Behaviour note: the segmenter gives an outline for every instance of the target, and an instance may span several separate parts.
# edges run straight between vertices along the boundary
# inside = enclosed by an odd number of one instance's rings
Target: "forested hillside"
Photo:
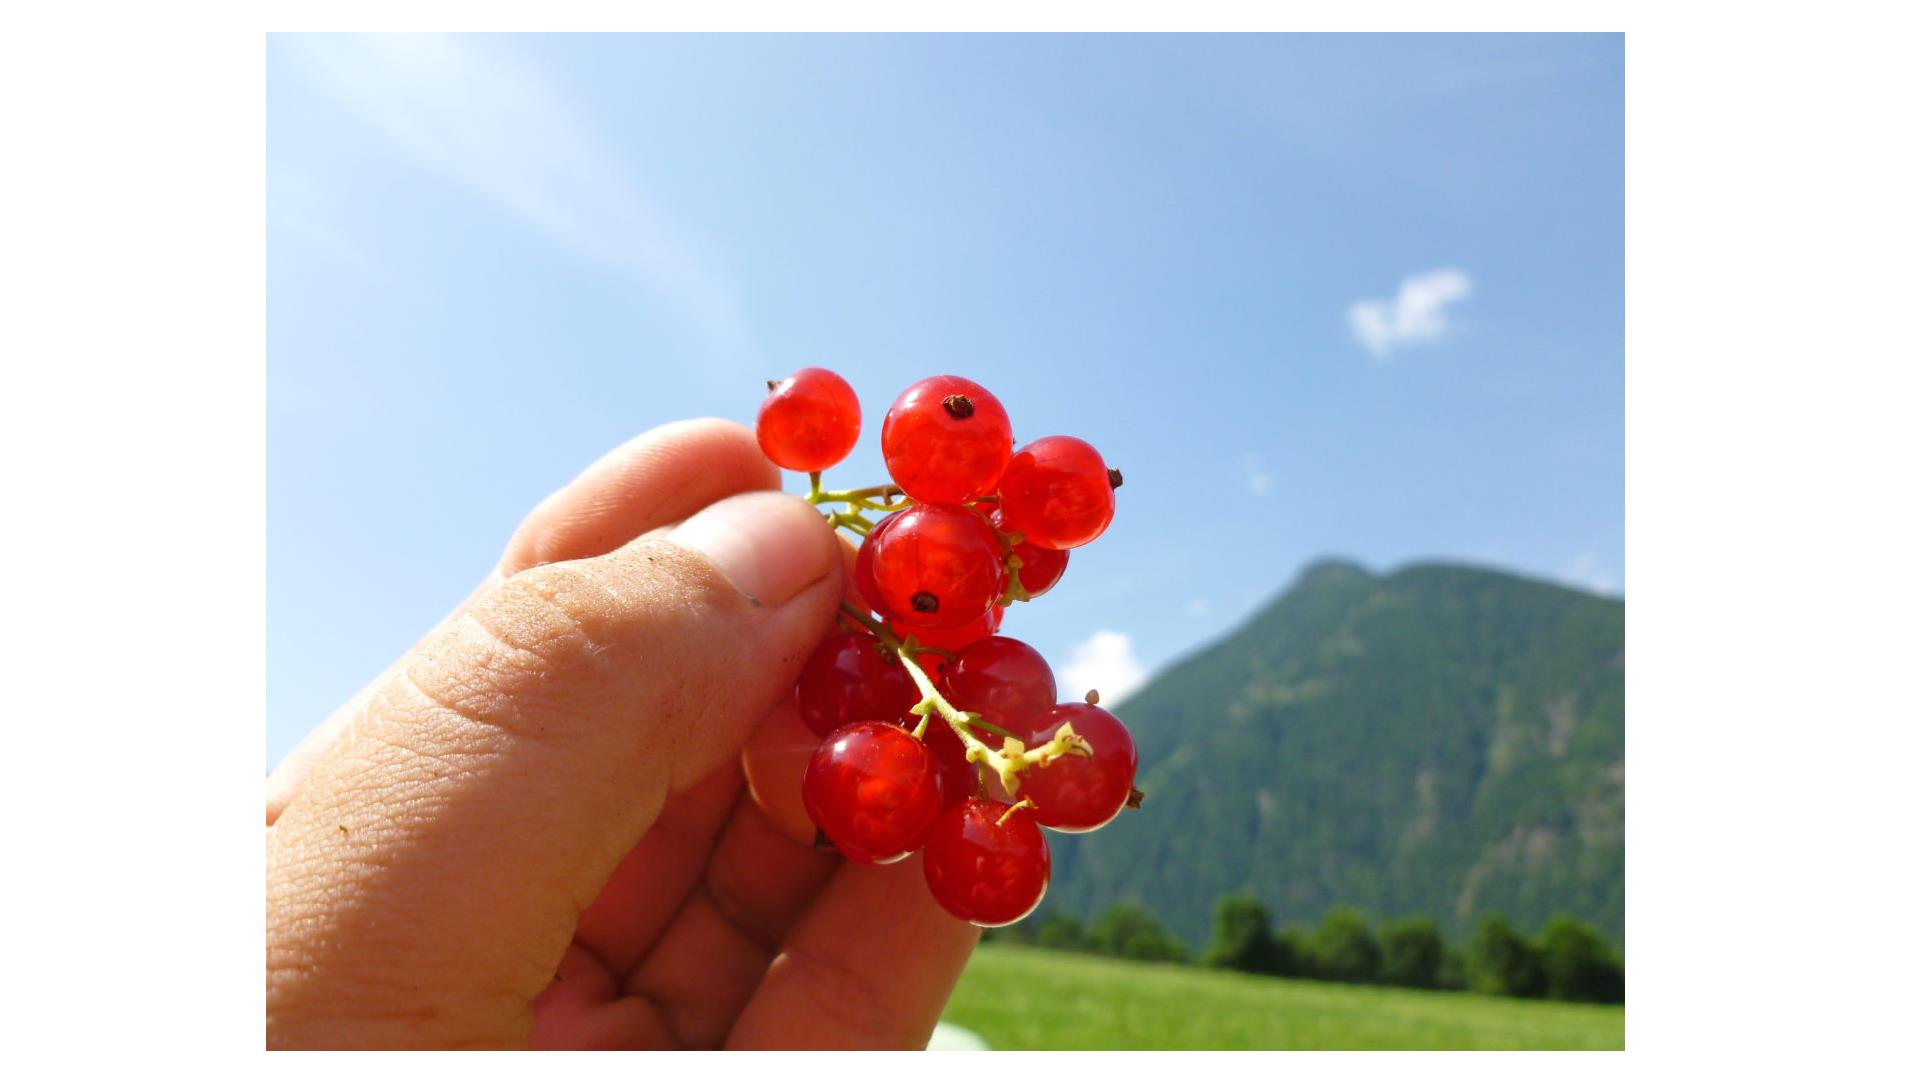
[[[1117,709],[1137,736],[1146,804],[1090,839],[1057,837],[1055,880],[1046,906],[1087,916],[1117,900],[1139,900],[1191,943],[1204,941],[1217,899],[1238,889],[1255,892],[1283,923],[1317,921],[1329,907],[1352,903],[1377,916],[1432,914],[1451,935],[1464,935],[1480,912],[1501,912],[1531,931],[1557,912],[1576,914],[1623,943],[1624,602],[1486,569],[1419,564],[1382,577],[1345,561],[1313,565],[1273,603],[1230,636],[1163,673]]]

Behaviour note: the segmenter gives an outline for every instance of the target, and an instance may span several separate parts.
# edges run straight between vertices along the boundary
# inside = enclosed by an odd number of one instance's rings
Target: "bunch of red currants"
[[[1007,412],[991,392],[951,374],[922,379],[899,396],[886,415],[880,438],[889,485],[837,491],[823,489],[819,474],[851,453],[862,429],[859,402],[849,383],[831,371],[809,367],[770,385],[756,422],[759,444],[777,466],[811,475],[810,503],[831,507],[829,521],[861,539],[839,625],[808,659],[795,688],[799,715],[822,741],[807,765],[800,796],[822,842],[856,861],[882,865],[924,849],[923,868],[934,898],[953,915],[985,927],[1012,924],[1035,910],[1049,885],[1050,857],[1041,826],[1068,833],[1096,830],[1139,801],[1136,748],[1126,728],[1089,692],[1085,703],[1058,704],[1053,672],[1036,649],[998,632],[1007,606],[1048,592],[1066,570],[1069,551],[1099,538],[1111,522],[1121,478],[1087,442],[1068,436],[1047,436],[1015,450]]]

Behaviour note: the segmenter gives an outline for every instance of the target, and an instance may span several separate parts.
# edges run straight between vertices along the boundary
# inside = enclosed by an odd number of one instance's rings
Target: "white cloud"
[[[1580,553],[1569,562],[1561,575],[1562,579],[1575,586],[1592,592],[1609,595],[1619,595],[1616,583],[1607,572],[1597,551],[1590,549]]]
[[[1210,601],[1203,597],[1196,597],[1189,598],[1184,606],[1184,611],[1190,618],[1203,619],[1209,616],[1212,612]]]
[[[735,291],[711,254],[644,194],[582,112],[546,74],[498,40],[440,35],[290,35],[280,39],[334,98],[413,157],[510,210],[575,257],[629,273],[690,322],[711,347],[730,353],[747,348],[749,337]]]
[[[1272,488],[1275,479],[1259,455],[1249,455],[1241,461],[1248,491],[1255,495],[1266,495]]]
[[[1473,288],[1471,278],[1463,271],[1453,268],[1443,268],[1404,278],[1394,300],[1359,300],[1348,307],[1348,320],[1355,337],[1378,361],[1384,361],[1391,351],[1403,345],[1436,340],[1450,330],[1449,307],[1470,296]]]
[[[1116,703],[1146,683],[1148,674],[1143,664],[1134,656],[1131,635],[1111,630],[1098,630],[1087,640],[1075,646],[1070,661],[1060,669],[1057,684],[1063,700],[1078,700],[1090,689],[1098,689],[1103,706]]]

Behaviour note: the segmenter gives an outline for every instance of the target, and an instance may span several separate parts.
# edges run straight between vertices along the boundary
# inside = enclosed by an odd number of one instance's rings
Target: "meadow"
[[[1625,1047],[1623,1007],[1520,1000],[1474,994],[1307,982],[1178,965],[1145,963],[1002,944],[982,944],[966,970],[943,1018],[979,1034],[994,1049],[1618,1049]]]

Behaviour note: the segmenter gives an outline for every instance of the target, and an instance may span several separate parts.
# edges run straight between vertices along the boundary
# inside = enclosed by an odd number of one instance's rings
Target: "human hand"
[[[830,625],[845,583],[845,548],[814,509],[777,491],[779,474],[740,425],[711,420],[665,425],[615,451],[537,507],[516,532],[498,569],[456,612],[304,742],[269,779],[267,851],[267,1041],[270,1046],[598,1047],[923,1047],[979,933],[938,908],[922,879],[918,856],[887,867],[856,866],[810,848],[811,827],[775,796],[764,809],[743,782],[742,749],[760,729],[763,741],[791,740],[793,679]]]

